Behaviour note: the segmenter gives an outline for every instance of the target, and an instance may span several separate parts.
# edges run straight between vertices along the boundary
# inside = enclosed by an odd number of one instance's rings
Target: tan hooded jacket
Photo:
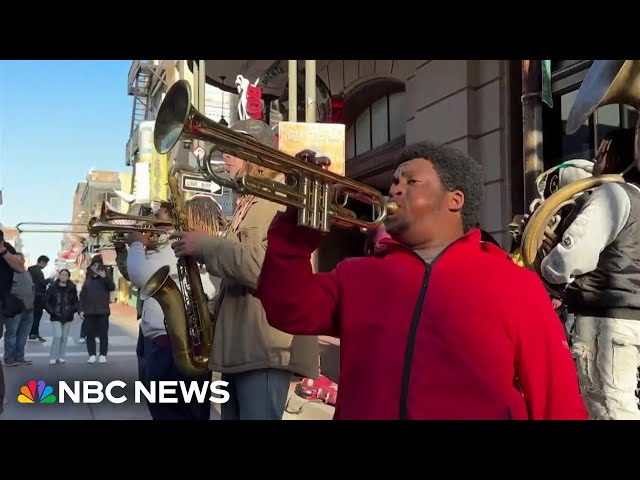
[[[236,227],[227,232],[226,237],[208,237],[201,242],[198,260],[205,264],[208,272],[213,276],[221,279],[219,291],[214,300],[216,324],[213,347],[209,365],[212,371],[224,373],[236,373],[266,368],[275,368],[288,370],[302,376],[316,379],[319,374],[319,346],[317,336],[295,336],[279,331],[268,324],[261,302],[254,295],[266,250],[268,228],[275,214],[285,207],[263,199],[253,198],[247,212]]]

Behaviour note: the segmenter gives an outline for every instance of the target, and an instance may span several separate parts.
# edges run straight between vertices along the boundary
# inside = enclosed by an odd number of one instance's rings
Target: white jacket
[[[169,243],[161,246],[156,250],[146,251],[142,243],[136,242],[129,247],[127,258],[127,271],[131,283],[138,288],[142,288],[156,271],[164,266],[170,266],[170,276],[178,286],[180,285],[177,267],[177,259]],[[164,322],[164,315],[160,306],[156,300],[149,298],[143,302],[142,315],[140,325],[144,337],[154,338],[159,335],[167,334]],[[208,274],[204,273],[201,277],[203,288],[208,297],[212,298],[216,290],[209,279]]]

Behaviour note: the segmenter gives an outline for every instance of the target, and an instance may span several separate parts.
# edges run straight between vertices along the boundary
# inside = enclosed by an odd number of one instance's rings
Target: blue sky
[[[0,222],[7,226],[14,226],[20,222],[67,222],[71,220],[73,196],[77,182],[84,180],[90,168],[129,172],[131,167],[125,166],[125,147],[129,135],[133,97],[127,96],[127,77],[131,60],[107,61],[88,61],[0,61],[0,186],[3,190],[4,203],[0,208]],[[42,253],[54,260],[60,248],[61,234],[23,234],[24,251],[30,255],[33,262]]]

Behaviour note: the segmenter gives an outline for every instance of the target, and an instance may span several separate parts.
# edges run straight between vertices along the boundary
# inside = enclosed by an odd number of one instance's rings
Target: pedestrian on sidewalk
[[[4,319],[7,317],[15,316],[12,305],[17,302],[10,301],[14,275],[25,271],[24,260],[20,256],[16,255],[16,250],[12,245],[4,240],[4,234],[0,229],[0,339],[3,335],[4,327]],[[3,411],[5,396],[5,388],[3,368],[0,362],[0,415]]]
[[[99,363],[106,363],[108,350],[108,335],[110,311],[110,295],[115,289],[115,284],[112,278],[107,275],[102,256],[96,255],[92,259],[86,274],[84,283],[79,296],[79,315],[86,323],[86,345],[89,356],[88,363],[96,363],[96,336],[100,339],[100,352]]]
[[[277,214],[268,231],[266,253],[255,295],[261,301],[271,326],[296,335],[327,335],[341,338],[341,374],[334,419],[347,420],[452,420],[589,419],[579,391],[576,367],[563,330],[540,278],[533,272],[515,265],[504,250],[481,240],[481,231],[476,227],[483,200],[482,166],[459,150],[426,141],[406,146],[400,156],[390,190],[390,200],[399,207],[384,223],[391,238],[383,239],[374,255],[345,259],[331,272],[313,273],[310,258],[323,239],[322,232],[299,226],[295,207]]]
[[[46,341],[40,336],[39,327],[43,311],[45,307],[46,295],[46,289],[51,282],[50,278],[45,278],[43,271],[47,266],[50,260],[46,255],[41,255],[37,260],[36,264],[29,267],[28,270],[32,277],[33,283],[35,287],[35,295],[33,316],[33,320],[31,330],[28,341],[44,343]]]
[[[45,304],[45,310],[49,313],[53,328],[53,337],[50,349],[50,364],[65,363],[65,355],[67,344],[69,331],[78,308],[78,298],[77,287],[70,279],[70,273],[68,269],[63,269],[59,272],[57,280],[48,288]]]
[[[13,317],[5,318],[4,352],[4,362],[6,366],[27,365],[33,363],[29,360],[25,359],[25,347],[31,330],[33,319],[33,311],[35,295],[35,290],[31,275],[28,271],[18,273],[14,273],[11,293],[17,297],[23,303],[24,309]],[[23,254],[19,252],[15,254],[24,260]]]

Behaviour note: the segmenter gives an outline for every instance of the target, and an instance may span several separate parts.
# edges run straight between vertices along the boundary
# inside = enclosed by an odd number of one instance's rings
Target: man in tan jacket
[[[177,256],[193,256],[205,265],[210,274],[221,279],[220,289],[215,299],[213,308],[216,321],[213,349],[209,366],[212,371],[221,372],[223,380],[229,382],[230,401],[222,405],[222,420],[254,420],[259,419],[280,420],[284,412],[292,374],[315,379],[319,376],[319,349],[317,336],[294,336],[280,331],[268,325],[261,302],[254,296],[266,249],[267,230],[277,211],[285,209],[281,205],[248,195],[237,196],[234,216],[224,235],[213,237],[194,231],[181,233],[181,239],[172,244]],[[231,128],[251,136],[271,147],[275,147],[275,135],[263,121],[250,119],[236,122]],[[260,170],[254,165],[225,153],[224,158],[226,168],[231,178],[248,174],[276,178],[278,173]]]

